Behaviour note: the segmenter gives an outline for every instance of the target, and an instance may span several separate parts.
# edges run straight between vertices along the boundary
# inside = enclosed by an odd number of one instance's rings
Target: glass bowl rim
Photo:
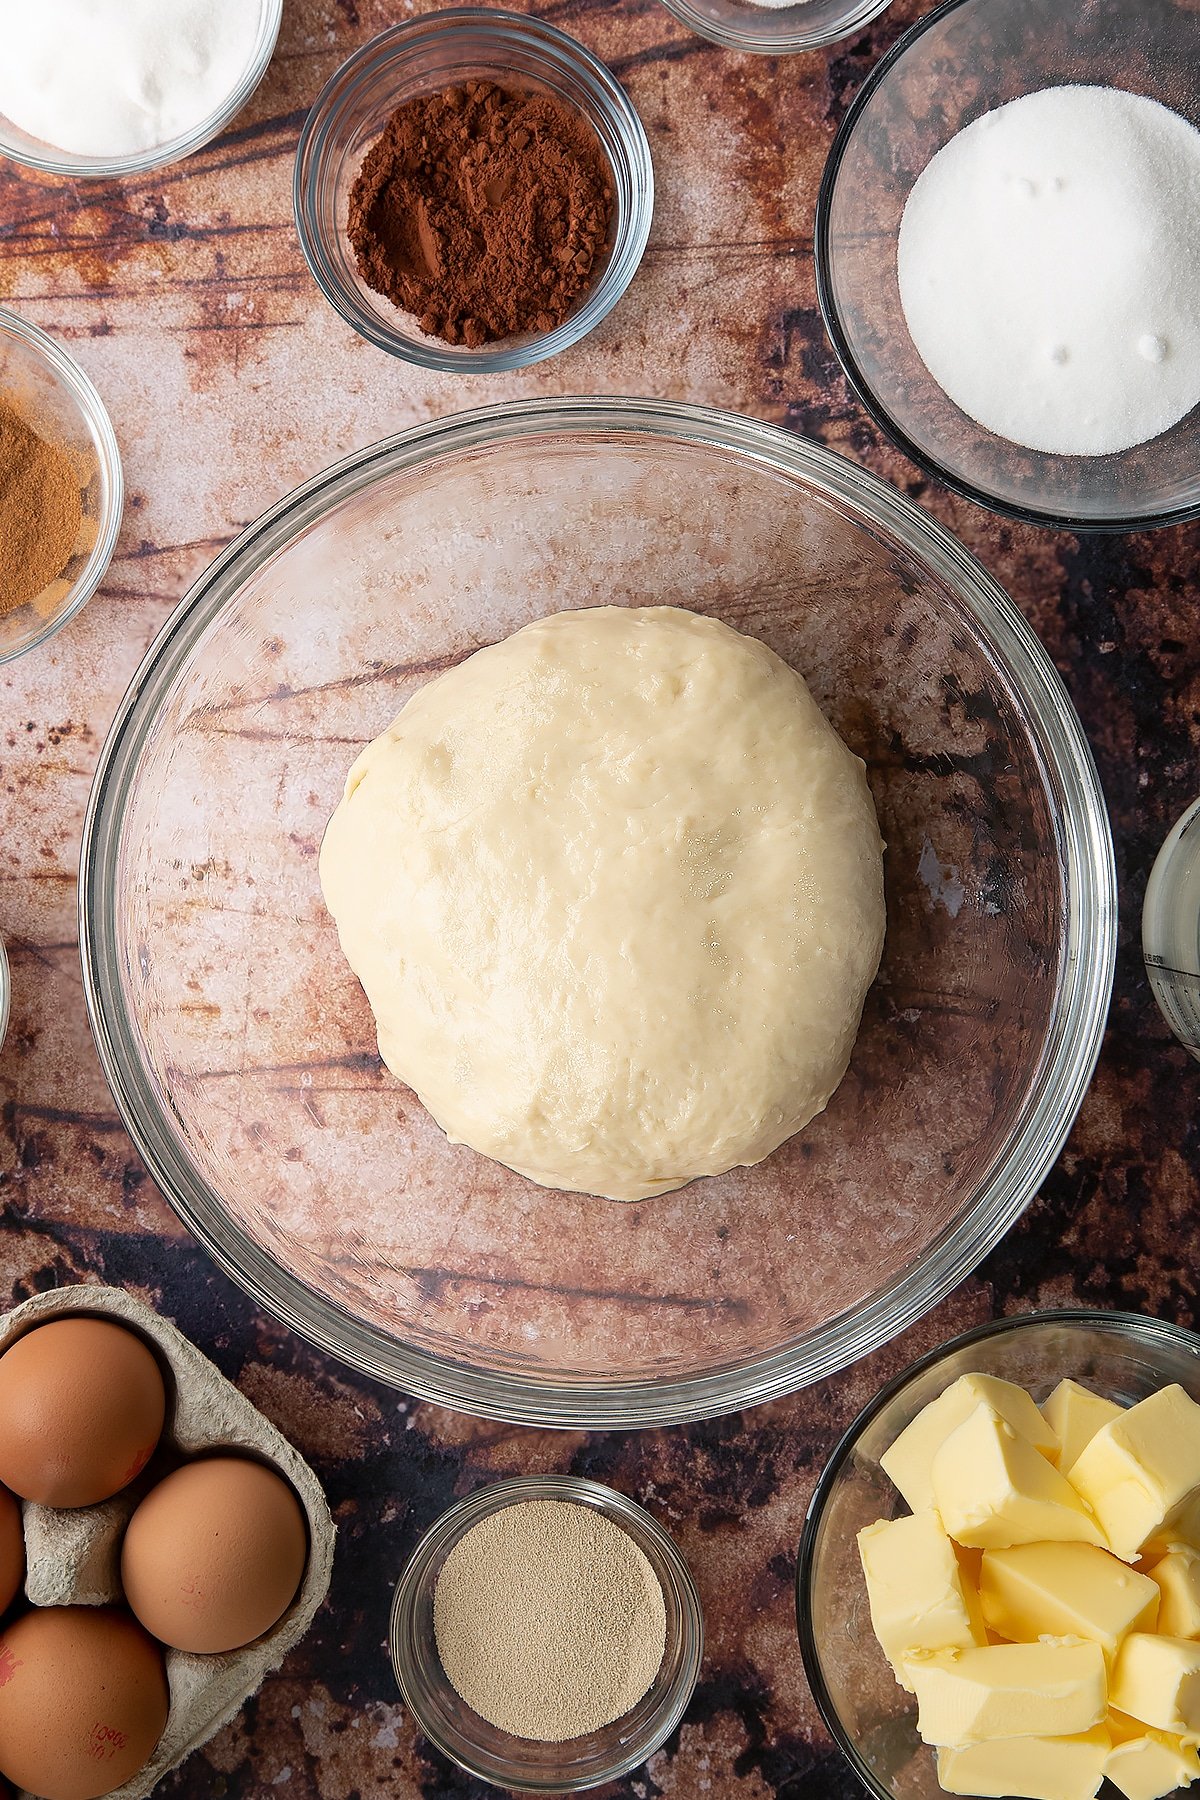
[[[899,62],[927,31],[958,10],[977,4],[979,0],[944,0],[909,26],[871,70],[848,108],[836,134],[822,173],[815,207],[813,252],[817,298],[826,332],[852,392],[877,427],[918,468],[952,492],[992,512],[1028,525],[1061,529],[1084,535],[1139,532],[1182,524],[1200,518],[1200,499],[1168,510],[1136,515],[1117,514],[1082,518],[1066,508],[1009,501],[961,476],[914,442],[866,378],[843,327],[834,294],[830,248],[831,215],[834,194],[852,138],[867,105]]]
[[[7,650],[0,644],[0,667],[38,647],[68,624],[82,609],[104,579],[115,549],[124,511],[124,478],[119,448],[107,409],[90,377],[66,350],[37,325],[0,306],[0,341],[6,333],[23,342],[66,390],[87,430],[104,477],[106,492],[105,508],[99,518],[96,542],[61,606],[24,642]]]
[[[3,1049],[10,1017],[11,995],[11,969],[4,941],[0,937],[0,1050]]]
[[[683,1553],[668,1532],[646,1508],[619,1490],[593,1479],[566,1474],[551,1473],[500,1479],[486,1483],[452,1504],[423,1532],[397,1580],[389,1613],[388,1652],[396,1682],[422,1736],[459,1767],[482,1780],[496,1782],[495,1772],[464,1759],[432,1730],[420,1704],[413,1702],[402,1671],[403,1659],[399,1653],[401,1619],[409,1616],[424,1585],[432,1557],[445,1546],[459,1542],[470,1528],[511,1504],[536,1500],[555,1500],[586,1505],[621,1525],[640,1548],[651,1541],[670,1567],[678,1590],[676,1600],[683,1650],[680,1670],[664,1695],[659,1712],[639,1742],[582,1781],[558,1777],[518,1782],[506,1774],[503,1786],[519,1792],[565,1793],[582,1791],[617,1779],[639,1766],[662,1745],[680,1723],[698,1681],[704,1650],[703,1611],[695,1582]],[[673,1596],[664,1590],[664,1602],[671,1611]]]
[[[541,16],[479,6],[452,6],[396,22],[371,38],[337,67],[310,107],[297,141],[292,184],[294,222],[305,263],[320,293],[343,322],[374,347],[416,366],[450,374],[500,373],[533,366],[581,342],[612,311],[627,290],[642,261],[654,216],[654,174],[649,142],[639,113],[613,71],[586,45]],[[391,61],[407,44],[450,37],[461,29],[474,29],[501,51],[507,43],[536,43],[563,67],[570,66],[590,92],[595,107],[606,115],[619,142],[636,201],[624,217],[607,265],[576,311],[551,331],[532,333],[505,349],[506,339],[475,350],[449,350],[355,313],[327,252],[327,241],[313,204],[316,181],[331,128],[363,79]]]
[[[55,150],[47,145],[47,153],[35,152],[15,143],[5,132],[6,117],[0,113],[0,154],[19,165],[43,173],[82,180],[115,179],[153,172],[181,162],[205,146],[241,111],[260,83],[274,54],[283,16],[283,0],[260,0],[261,18],[259,38],[252,58],[236,85],[209,117],[187,132],[148,149],[117,156],[92,157]]]
[[[1150,1342],[1170,1342],[1200,1358],[1200,1335],[1188,1328],[1149,1315],[1101,1308],[1073,1307],[1005,1316],[980,1323],[930,1349],[894,1375],[860,1411],[837,1440],[810,1498],[801,1532],[794,1585],[796,1626],[805,1675],[824,1724],[849,1766],[875,1800],[896,1800],[892,1791],[881,1784],[861,1758],[828,1691],[812,1627],[807,1599],[816,1571],[816,1539],[831,1494],[841,1472],[865,1431],[910,1382],[961,1350],[1038,1325],[1114,1327],[1117,1334]]]
[[[696,34],[715,44],[743,52],[769,54],[788,54],[830,46],[843,40],[874,21],[890,7],[892,0],[846,0],[843,16],[837,24],[821,29],[798,27],[788,31],[782,28],[753,31],[713,20],[703,13],[688,0],[660,0],[666,9]],[[770,9],[763,14],[767,21],[770,17]]]
[[[1024,1211],[1062,1147],[1095,1067],[1107,1014],[1116,955],[1116,876],[1111,834],[1094,760],[1061,678],[1028,622],[983,566],[936,521],[879,478],[783,428],[718,410],[652,400],[595,396],[507,402],[424,423],[353,453],[280,500],[218,555],[175,608],[133,676],[101,750],[84,820],[80,859],[79,926],[85,997],[98,1053],[121,1118],[167,1200],[220,1267],[274,1317],[362,1373],[435,1404],[527,1426],[630,1429],[714,1417],[786,1395],[848,1365],[912,1324],[972,1269]],[[564,1377],[531,1381],[407,1345],[313,1291],[250,1238],[193,1169],[144,1069],[120,993],[114,880],[123,805],[158,704],[208,625],[243,583],[308,525],[377,477],[450,455],[527,441],[556,430],[603,443],[626,437],[691,444],[805,483],[821,497],[848,510],[865,529],[890,531],[954,591],[995,654],[1011,657],[1021,669],[1020,692],[1061,785],[1060,849],[1068,867],[1066,920],[1054,1012],[1030,1099],[1003,1160],[968,1208],[886,1289],[802,1337],[760,1355],[685,1376],[613,1381]]]

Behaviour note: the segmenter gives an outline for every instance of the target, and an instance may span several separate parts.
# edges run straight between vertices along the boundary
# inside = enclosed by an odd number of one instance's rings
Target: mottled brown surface
[[[707,1614],[709,1657],[680,1735],[619,1793],[752,1800],[853,1791],[815,1718],[799,1665],[790,1606],[794,1548],[812,1482],[836,1434],[889,1371],[919,1349],[988,1314],[1079,1299],[1193,1318],[1200,1076],[1160,1023],[1140,963],[1137,922],[1149,864],[1165,830],[1200,785],[1200,662],[1195,635],[1197,529],[1106,541],[1011,527],[943,494],[884,446],[847,393],[817,318],[810,251],[813,202],[823,158],[846,103],[876,56],[921,7],[901,0],[872,31],[830,53],[776,61],[728,56],[692,38],[653,0],[565,0],[536,9],[577,32],[618,70],[647,121],[660,192],[651,249],[628,297],[586,346],[525,376],[467,380],[419,375],[363,345],[325,309],[302,266],[290,218],[291,151],[306,105],[343,55],[405,9],[361,0],[289,0],[280,51],[264,85],[234,129],[186,166],[119,187],[74,185],[0,171],[0,297],[69,343],[106,397],[125,455],[131,504],[108,584],[64,635],[0,673],[0,927],[14,963],[13,1024],[2,1054],[0,1298],[90,1276],[125,1284],[171,1313],[317,1465],[343,1530],[331,1601],[309,1637],[243,1717],[162,1790],[188,1796],[461,1796],[477,1790],[419,1744],[398,1702],[382,1650],[390,1584],[417,1534],[455,1494],[497,1474],[567,1468],[608,1480],[648,1503],[674,1532],[693,1565]],[[408,423],[486,399],[591,389],[659,394],[729,405],[813,435],[902,485],[963,536],[1024,607],[1062,668],[1094,743],[1114,817],[1124,919],[1112,1024],[1095,1083],[1063,1159],[1023,1223],[977,1275],[900,1344],[808,1394],[734,1420],[641,1436],[532,1433],[444,1414],[354,1379],[257,1314],[197,1250],[147,1180],[116,1118],[87,1033],[78,966],[74,879],[82,812],[100,740],[144,648],[217,547],[288,488],[343,453]]]

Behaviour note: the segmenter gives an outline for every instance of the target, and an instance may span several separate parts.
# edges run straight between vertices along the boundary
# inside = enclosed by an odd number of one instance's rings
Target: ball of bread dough
[[[846,748],[797,674],[760,642],[682,608],[598,608],[546,616],[425,685],[355,763],[322,845],[319,877],[345,953],[374,1010],[382,1059],[417,1094],[447,1134],[544,1185],[631,1201],[764,1158],[824,1108],[845,1072],[884,938],[882,846],[863,763]]]

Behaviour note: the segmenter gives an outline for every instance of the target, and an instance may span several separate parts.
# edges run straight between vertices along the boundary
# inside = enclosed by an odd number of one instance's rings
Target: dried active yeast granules
[[[1200,131],[1151,98],[1112,88],[1080,85],[1041,89],[984,114],[951,139],[922,171],[906,203],[898,240],[898,284],[907,325],[922,362],[958,407],[985,428],[1022,446],[1050,453],[1097,455],[1125,450],[1168,430],[1200,401]]]
[[[599,1729],[626,1714],[645,1695],[662,1663],[665,1645],[665,1607],[661,1586],[646,1556],[624,1529],[593,1509],[568,1501],[530,1501],[507,1506],[472,1527],[452,1550],[437,1580],[434,1597],[435,1642],[446,1675],[464,1702],[489,1723],[517,1737],[560,1743]]]

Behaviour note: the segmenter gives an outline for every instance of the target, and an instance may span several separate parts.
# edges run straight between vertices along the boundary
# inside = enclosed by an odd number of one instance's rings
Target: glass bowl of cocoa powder
[[[615,307],[635,273],[647,242],[653,207],[653,171],[644,127],[623,89],[605,65],[571,37],[537,17],[480,8],[455,8],[413,19],[384,32],[346,61],[319,96],[300,135],[293,186],[297,227],[309,269],[330,304],[367,342],[423,367],[450,372],[488,373],[525,367],[560,353],[585,337]]]
[[[99,586],[113,554],[123,509],[123,480],[117,442],[105,408],[89,377],[46,333],[5,309],[0,309],[0,465],[6,477],[0,490],[0,665],[41,643],[75,617]]]

